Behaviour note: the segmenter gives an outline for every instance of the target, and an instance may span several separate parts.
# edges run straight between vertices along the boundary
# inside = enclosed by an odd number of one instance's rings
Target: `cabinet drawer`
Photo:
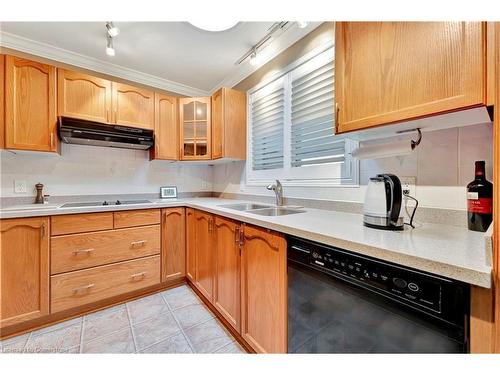
[[[143,210],[124,211],[114,212],[114,228],[121,228],[139,226],[145,225],[160,224],[160,209],[147,209]]]
[[[71,215],[51,216],[51,235],[58,235],[78,233],[113,229],[113,213],[109,212],[105,212],[101,213],[77,214]]]
[[[51,243],[51,274],[55,274],[82,269],[151,255],[159,254],[160,250],[160,225],[155,225],[146,227],[122,229],[98,232],[79,234],[61,236],[52,238]]]
[[[72,272],[54,276],[51,277],[51,313],[65,310],[140,289],[160,283],[160,256],[153,256],[151,257],[129,261]]]

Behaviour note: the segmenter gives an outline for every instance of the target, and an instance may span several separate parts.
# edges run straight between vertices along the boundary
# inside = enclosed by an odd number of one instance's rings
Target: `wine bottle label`
[[[468,192],[467,195],[467,199],[471,200],[471,199],[475,200],[479,199],[479,197],[478,192]]]
[[[492,212],[492,199],[490,198],[479,198],[477,199],[468,199],[468,211],[473,213],[486,214],[491,214]]]

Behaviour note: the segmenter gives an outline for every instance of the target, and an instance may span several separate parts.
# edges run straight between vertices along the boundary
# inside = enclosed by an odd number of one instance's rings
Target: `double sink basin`
[[[236,210],[264,216],[281,216],[302,213],[306,211],[300,209],[288,207],[273,206],[253,203],[239,203],[237,204],[231,204],[219,205],[219,207],[224,208]]]

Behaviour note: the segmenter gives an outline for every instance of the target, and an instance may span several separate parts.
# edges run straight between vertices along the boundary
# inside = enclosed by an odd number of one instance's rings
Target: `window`
[[[260,185],[265,184],[277,178],[287,185],[296,185],[300,186],[313,185],[319,186],[324,185],[354,185],[358,183],[358,163],[351,158],[350,153],[357,146],[357,142],[334,134],[335,115],[334,104],[334,48],[330,47],[320,52],[304,57],[287,68],[271,81],[260,85],[249,91],[248,97],[249,115],[248,138],[250,142],[247,161],[247,185]]]

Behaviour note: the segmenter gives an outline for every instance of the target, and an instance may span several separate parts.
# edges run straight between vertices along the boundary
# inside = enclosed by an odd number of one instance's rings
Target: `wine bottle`
[[[486,180],[485,171],[485,161],[475,161],[475,179],[467,185],[468,227],[470,230],[484,232],[487,230],[492,221],[492,199],[493,187],[491,183]]]

